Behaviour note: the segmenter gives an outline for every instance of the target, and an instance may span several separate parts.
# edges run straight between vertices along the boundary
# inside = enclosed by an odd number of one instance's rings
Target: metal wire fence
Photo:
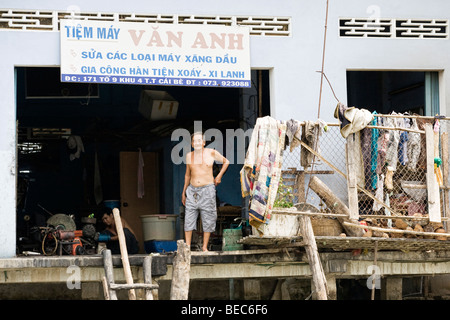
[[[300,146],[292,150],[289,147],[285,150],[283,158],[283,184],[293,188],[294,198],[294,203],[306,202],[324,210],[326,210],[323,203],[320,199],[309,187],[310,178],[314,175],[320,179],[341,199],[346,202],[348,201],[347,184],[346,178],[341,175],[329,165],[326,161],[330,162],[341,171],[345,173],[345,146],[346,140],[341,136],[338,126],[328,125],[327,130],[320,128],[318,135],[316,149],[322,158],[316,156],[304,148]],[[302,160],[308,157],[310,161]],[[314,142],[310,145],[314,148]]]
[[[308,187],[312,176],[316,176],[325,183],[338,198],[350,207],[348,182],[350,176],[356,180],[358,217],[402,216],[415,217],[423,219],[428,218],[433,204],[438,205],[438,213],[442,217],[446,217],[449,206],[448,201],[448,134],[449,122],[447,118],[443,119],[396,114],[398,115],[376,115],[370,125],[346,138],[342,136],[339,124],[317,125],[316,142],[310,142],[310,146],[316,153],[310,152],[302,145],[295,148],[286,148],[283,158],[282,184],[291,188],[294,195],[293,203],[305,202],[314,205],[322,212],[333,212],[333,208],[327,207],[317,194]],[[430,198],[430,189],[434,185],[438,184],[436,194]],[[354,139],[353,149],[347,152],[349,138]],[[415,227],[414,220],[403,219],[409,227]],[[347,169],[347,161],[349,156],[353,157],[351,167]],[[383,220],[383,226],[388,222],[391,228],[393,219]],[[302,130],[306,130],[304,122]]]

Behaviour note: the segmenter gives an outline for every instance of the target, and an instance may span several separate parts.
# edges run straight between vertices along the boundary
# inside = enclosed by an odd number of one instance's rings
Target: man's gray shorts
[[[217,217],[216,200],[216,192],[214,183],[200,187],[196,187],[189,185],[186,190],[186,198],[185,221],[185,231],[189,231],[196,230],[196,224],[199,212],[201,216],[202,224],[204,232],[214,232],[215,230]]]

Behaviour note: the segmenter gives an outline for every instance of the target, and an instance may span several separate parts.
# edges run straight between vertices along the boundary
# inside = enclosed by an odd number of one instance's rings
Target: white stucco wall
[[[1,9],[24,9],[63,10],[79,8],[81,12],[91,12],[165,14],[234,15],[291,17],[291,37],[251,37],[251,67],[255,69],[270,69],[271,116],[281,120],[295,119],[302,120],[312,120],[317,118],[319,95],[320,74],[316,72],[321,69],[326,0],[245,0],[212,1],[208,0],[125,1],[111,0],[65,0],[61,1],[43,0],[1,0],[0,5]],[[440,91],[441,114],[447,114],[450,97],[446,85],[450,80],[447,70],[450,65],[450,39],[406,39],[340,38],[338,32],[338,17],[371,17],[374,2],[366,0],[330,0],[326,49],[325,72],[340,100],[346,104],[346,70],[441,70]],[[0,42],[2,46],[0,64],[0,138],[0,184],[2,188],[0,195],[0,257],[10,257],[15,255],[15,225],[16,221],[15,204],[15,104],[14,66],[58,66],[60,62],[59,53],[59,33],[49,31],[10,31],[0,28]],[[450,14],[450,1],[442,0],[378,0],[375,7],[381,18],[431,18],[448,19]],[[321,108],[321,119],[335,122],[333,113],[336,103],[328,84],[324,81]]]

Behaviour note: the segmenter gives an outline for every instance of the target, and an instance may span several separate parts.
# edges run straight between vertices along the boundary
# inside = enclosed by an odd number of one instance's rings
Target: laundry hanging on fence
[[[408,161],[407,166],[409,170],[416,170],[421,152],[421,142],[420,133],[416,132],[409,132],[408,135],[407,147],[407,151]],[[419,130],[418,124],[416,119],[412,119],[410,128],[414,130]]]
[[[301,136],[301,141],[313,149],[315,149],[315,143],[317,138],[315,124],[313,121],[305,121]],[[301,154],[300,158],[301,160],[300,164],[306,169],[310,166],[313,160],[314,156],[310,151],[303,147],[301,149]]]
[[[400,140],[400,131],[396,130],[389,130],[389,138],[386,153],[386,161],[387,165],[392,171],[396,171],[398,159],[398,148]],[[400,127],[403,120],[398,118],[394,118],[388,117],[390,118],[385,119],[385,127]],[[398,114],[394,112],[391,114],[395,115]]]
[[[258,118],[254,127],[245,159],[244,165],[240,172],[241,189],[243,197],[250,196],[249,221],[250,225],[258,229],[262,224],[267,223],[270,218],[267,213],[272,207],[275,200],[281,175],[281,170],[286,134],[286,125],[287,124],[267,116],[262,118]]]
[[[346,138],[352,133],[358,132],[367,126],[374,118],[373,114],[368,110],[364,109],[360,109],[353,107],[348,107],[343,104],[339,102],[336,108],[335,107],[334,117],[340,121],[340,130],[342,137]]]
[[[398,117],[385,117],[381,115],[377,115],[369,125],[376,127],[385,127],[383,128],[366,128],[361,131],[362,138],[361,145],[363,152],[365,179],[365,188],[368,190],[373,190],[377,199],[382,200],[384,192],[383,190],[393,190],[394,186],[394,175],[397,170],[398,164],[412,171],[417,170],[422,144],[420,133],[413,130],[419,130],[418,123],[415,118],[410,118],[408,113],[404,113],[405,117],[398,113],[393,112],[390,114]],[[375,201],[373,204],[373,211],[379,211],[382,206]],[[411,129],[413,131],[399,130],[389,130],[390,127],[403,129]]]
[[[302,125],[300,121],[292,119],[291,119],[286,122],[286,136],[288,139],[288,146],[290,146],[290,152],[291,152],[297,147],[300,145],[302,128]]]
[[[377,171],[378,159],[378,151],[379,129],[375,128],[365,128],[361,130],[361,142],[363,158],[363,163],[367,165],[364,166],[365,188],[371,190],[376,189],[377,187],[378,176]],[[374,118],[369,124],[373,126],[378,126],[378,120],[375,116]],[[378,114],[374,110],[373,115]]]
[[[286,122],[286,136],[288,139],[287,145],[290,146],[290,153],[303,142],[312,149],[320,153],[319,139],[322,134],[322,132],[327,125],[327,123],[320,119],[316,121],[305,121],[302,123],[297,120],[291,119]],[[314,155],[309,150],[302,146],[300,154],[300,163],[305,170],[311,166],[314,159]]]

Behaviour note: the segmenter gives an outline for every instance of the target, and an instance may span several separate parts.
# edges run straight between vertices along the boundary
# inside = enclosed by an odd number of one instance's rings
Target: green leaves
[[[280,178],[279,186],[278,187],[277,196],[274,202],[274,207],[288,208],[293,207],[294,203],[293,205],[294,199],[293,188],[288,186],[284,185],[283,180],[284,179]]]

